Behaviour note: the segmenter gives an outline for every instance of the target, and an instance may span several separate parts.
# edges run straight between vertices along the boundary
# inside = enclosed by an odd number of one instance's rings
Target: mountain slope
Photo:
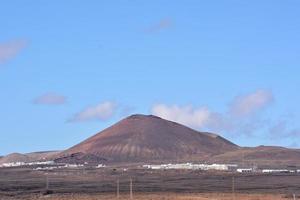
[[[42,152],[36,152],[24,154],[16,153],[14,153],[4,156],[0,158],[0,164],[6,163],[19,162],[30,162],[46,160],[50,160],[58,154],[61,153],[58,151],[46,151]]]
[[[133,115],[106,129],[92,137],[73,147],[63,152],[61,155],[65,156],[79,153],[90,154],[98,156],[109,161],[119,161],[130,162],[166,160],[200,160],[215,155],[239,149],[238,146],[215,134],[199,132],[174,122],[168,121],[155,116],[137,115]]]
[[[270,146],[259,146],[257,147],[244,147],[232,152],[228,152],[211,157],[210,160],[211,162],[226,163],[236,163],[245,164],[246,166],[257,165],[281,166],[292,165],[300,165],[300,149],[290,149],[282,147]]]
[[[0,164],[6,163],[17,162],[27,162],[29,161],[29,157],[23,154],[17,153],[14,153],[10,154],[1,158],[0,160]]]

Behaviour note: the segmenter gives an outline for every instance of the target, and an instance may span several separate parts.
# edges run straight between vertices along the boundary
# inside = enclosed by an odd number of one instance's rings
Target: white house
[[[262,173],[289,173],[290,171],[286,169],[264,169],[263,168]]]
[[[239,168],[238,167],[237,172],[242,173],[249,173],[253,172],[253,169],[251,168]]]

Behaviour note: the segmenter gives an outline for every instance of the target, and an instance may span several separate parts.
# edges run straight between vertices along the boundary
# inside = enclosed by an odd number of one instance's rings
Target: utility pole
[[[119,179],[117,179],[117,198],[118,200],[120,196],[119,191],[120,190],[119,185]]]
[[[46,176],[46,191],[50,190],[49,189],[49,178],[47,174]]]
[[[293,200],[296,200],[296,196],[297,195],[293,194]]]
[[[130,178],[130,199],[132,200],[133,198],[133,189],[132,178]]]
[[[233,175],[232,180],[232,200],[235,200],[235,178]]]

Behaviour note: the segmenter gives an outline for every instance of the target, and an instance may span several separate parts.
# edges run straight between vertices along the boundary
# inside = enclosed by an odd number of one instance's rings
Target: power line
[[[232,180],[232,200],[235,200],[235,178],[233,175]]]
[[[49,189],[49,178],[47,174],[46,176],[46,191],[50,190]]]

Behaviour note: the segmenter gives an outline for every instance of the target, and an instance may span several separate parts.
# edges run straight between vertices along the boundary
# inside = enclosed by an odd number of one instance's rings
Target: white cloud
[[[91,106],[86,108],[82,111],[74,115],[69,121],[72,122],[80,122],[94,120],[100,120],[102,121],[107,120],[112,117],[113,117],[117,110],[117,105],[113,102],[107,101],[105,102],[97,104],[99,105]]]
[[[212,115],[208,108],[204,107],[196,108],[191,107],[193,106],[183,106],[173,105],[169,106],[164,104],[157,104],[152,107],[151,112],[152,114],[163,118],[169,120],[177,122],[185,125],[188,126],[196,128],[202,128],[208,124],[210,122]]]
[[[258,90],[254,92],[246,95],[240,96],[238,96],[234,99],[229,111],[232,116],[239,117],[246,117],[250,115],[254,114],[268,106],[272,102],[274,98],[272,93],[270,91],[264,90]]]
[[[66,102],[66,98],[65,96],[54,93],[47,93],[49,94],[45,94],[40,96],[35,99],[34,99],[33,103],[35,104],[52,105],[58,105],[65,104]]]
[[[268,120],[263,120],[258,116],[253,114],[257,113],[267,107],[273,100],[273,96],[271,92],[263,90],[257,90],[257,91],[243,96],[239,96],[234,99],[232,104],[228,107],[226,112],[222,113],[213,111],[206,107],[202,107],[184,106],[173,105],[157,104],[152,107],[151,112],[154,115],[160,116],[160,117],[183,124],[190,127],[198,129],[204,131],[209,131],[225,133],[229,134],[248,135],[246,136],[252,135],[258,130],[265,128],[268,124]]]
[[[0,44],[0,64],[4,63],[13,58],[26,46],[26,42],[22,40],[14,40],[16,41],[12,41],[3,43]]]
[[[136,108],[132,106],[124,105],[120,105],[118,104],[119,111],[120,113],[120,117],[123,117],[128,116],[134,113],[134,112]]]

